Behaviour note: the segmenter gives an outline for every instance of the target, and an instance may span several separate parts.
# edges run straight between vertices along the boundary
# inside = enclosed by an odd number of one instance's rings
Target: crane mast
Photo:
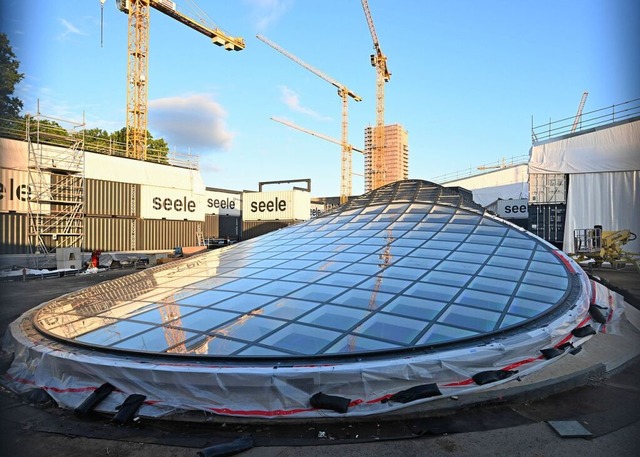
[[[390,80],[391,76],[387,66],[387,58],[382,52],[379,43],[372,16],[368,4],[367,0],[361,0],[362,5],[372,39],[375,53],[371,55],[371,65],[376,68],[376,125],[374,129],[373,144],[371,155],[371,164],[370,191],[386,184],[385,171],[385,154],[384,109],[385,102],[384,99],[384,84]]]
[[[342,84],[308,64],[270,40],[263,36],[257,34],[257,38],[300,65],[336,87],[338,94],[342,100],[342,126],[341,130],[342,138],[341,144],[342,148],[341,161],[340,202],[342,204],[347,202],[348,196],[352,194],[352,164],[351,147],[348,142],[348,98],[350,97],[358,102],[363,99],[359,96]]]
[[[128,14],[128,40],[126,134],[126,156],[140,160],[147,160],[147,135],[148,75],[149,27],[150,11],[151,7],[186,25],[211,39],[213,43],[228,50],[238,51],[244,49],[245,44],[242,38],[230,37],[217,28],[213,29],[194,20],[176,10],[175,3],[169,0],[116,0],[117,7],[123,12]]]

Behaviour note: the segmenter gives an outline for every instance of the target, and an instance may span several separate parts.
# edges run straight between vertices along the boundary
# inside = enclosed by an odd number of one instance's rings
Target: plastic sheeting
[[[567,174],[640,170],[640,121],[634,121],[578,135],[533,146],[531,152],[531,158],[529,164],[529,173],[563,173]]]
[[[580,174],[572,174],[569,180],[564,242],[563,246],[566,252],[572,252],[574,247],[573,235],[575,229],[582,229],[591,228],[595,225],[602,225],[604,230],[612,231],[627,229],[640,236],[640,171],[628,171],[626,172],[615,172]],[[621,247],[624,251],[632,253],[640,253],[640,237]]]
[[[140,415],[154,417],[194,410],[222,415],[268,419],[361,416],[385,413],[446,397],[464,395],[520,378],[561,360],[573,348],[579,347],[593,336],[577,337],[571,331],[589,325],[597,331],[616,332],[618,321],[624,310],[624,301],[620,295],[592,282],[572,260],[563,256],[579,283],[579,295],[570,309],[543,327],[533,328],[488,342],[436,352],[417,352],[412,355],[347,362],[297,365],[223,364],[174,361],[160,358],[128,356],[104,353],[68,346],[46,339],[32,327],[31,319],[35,310],[30,311],[11,324],[5,338],[4,350],[15,357],[3,380],[3,384],[19,394],[35,389],[43,389],[63,408],[74,409],[105,382],[112,384],[116,390],[97,406],[98,411],[112,414],[129,394],[143,394],[148,398],[140,410]],[[348,398],[350,402],[346,413],[310,407],[310,398],[318,392]],[[406,403],[388,401],[396,393],[426,384],[435,384],[442,394]],[[589,307],[596,304],[605,318],[604,324],[594,321],[589,314]],[[547,360],[541,353],[542,349],[556,348],[561,355]],[[484,384],[477,381],[483,373],[497,381]]]

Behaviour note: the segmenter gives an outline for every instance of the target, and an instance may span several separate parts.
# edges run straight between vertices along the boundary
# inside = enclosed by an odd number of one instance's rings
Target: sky
[[[640,98],[640,38],[640,3],[636,0],[539,0],[532,2],[505,0],[368,0],[379,43],[392,75],[385,87],[385,124],[401,124],[409,133],[409,178],[435,180],[442,175],[528,154],[531,143],[531,126],[575,116],[584,90],[589,93],[583,113]],[[369,61],[374,46],[360,0],[196,0],[207,17],[193,15],[194,0],[176,0],[178,10],[246,41],[246,49],[232,53],[212,44],[208,38],[155,10],[151,10],[148,68],[148,129],[155,138],[165,138],[173,152],[197,154],[205,186],[233,190],[257,190],[259,182],[311,178],[313,196],[338,196],[340,189],[340,146],[270,120],[274,116],[338,140],[341,136],[342,102],[334,86],[256,38],[259,33],[363,98],[362,102],[349,101],[349,143],[363,149],[365,128],[376,123],[376,71]],[[8,35],[24,77],[14,93],[25,103],[23,112],[81,123],[113,132],[126,124],[127,16],[117,9],[114,0],[106,0],[101,21],[101,0],[1,0],[1,30]],[[364,177],[353,175],[353,194],[364,192]],[[362,174],[364,165],[362,155],[354,152],[353,171]]]

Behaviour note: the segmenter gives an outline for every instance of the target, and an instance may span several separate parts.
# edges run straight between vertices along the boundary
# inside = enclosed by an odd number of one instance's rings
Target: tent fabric
[[[529,164],[529,173],[564,173],[568,174],[581,173],[608,172],[640,170],[640,121],[634,121],[550,142],[533,146],[531,150],[531,158]]]
[[[602,225],[604,230],[622,230],[627,229],[640,236],[640,171],[572,174],[569,180],[564,242],[564,252],[573,252],[573,238],[575,229],[582,229],[591,228],[595,225]],[[640,252],[640,237],[623,246],[624,251],[634,253]]]

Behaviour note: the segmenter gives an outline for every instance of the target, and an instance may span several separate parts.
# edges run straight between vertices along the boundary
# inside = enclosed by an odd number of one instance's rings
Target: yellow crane
[[[341,143],[342,148],[341,161],[340,200],[341,204],[347,203],[348,196],[352,194],[352,183],[351,179],[352,173],[352,159],[351,152],[352,148],[348,142],[348,98],[350,97],[358,102],[363,99],[359,96],[342,84],[308,64],[270,40],[263,36],[257,34],[257,38],[300,65],[336,87],[342,100],[342,139]]]
[[[293,123],[276,117],[272,117],[271,120],[278,122],[282,124],[317,137],[333,143],[335,144],[342,145],[343,142],[327,135],[304,128],[297,125]],[[364,154],[363,150],[355,147],[348,143],[349,150],[359,152]]]
[[[371,65],[376,68],[376,125],[374,129],[373,142],[373,147],[370,153],[371,164],[370,189],[366,190],[372,190],[386,184],[385,159],[384,104],[384,84],[390,80],[391,76],[387,66],[387,57],[382,53],[367,0],[361,0],[362,5],[364,12],[372,38],[375,53],[371,55]]]
[[[336,139],[327,135],[304,128],[293,123],[279,118],[272,117],[271,120],[275,121],[292,128],[309,134],[311,135],[342,146],[342,141]],[[355,151],[364,154],[364,151],[349,144],[348,146],[350,151]],[[362,174],[358,173],[351,171],[351,176],[365,176]]]
[[[155,9],[210,38],[213,43],[229,51],[239,51],[245,48],[244,39],[237,37],[231,37],[218,28],[212,28],[197,21],[183,14],[176,9],[176,4],[169,0],[116,0],[117,8],[128,15],[128,47],[127,88],[126,156],[145,161],[147,146],[147,115],[148,93],[148,60],[150,7]]]

